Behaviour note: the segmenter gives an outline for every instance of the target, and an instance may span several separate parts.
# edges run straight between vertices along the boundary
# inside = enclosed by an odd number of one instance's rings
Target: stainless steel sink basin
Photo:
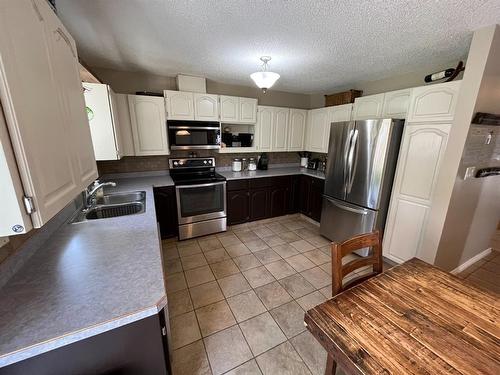
[[[135,191],[133,192],[128,192],[105,195],[97,200],[96,205],[78,212],[71,222],[76,223],[92,220],[109,218],[121,216],[137,214],[145,212],[146,208],[146,191]]]

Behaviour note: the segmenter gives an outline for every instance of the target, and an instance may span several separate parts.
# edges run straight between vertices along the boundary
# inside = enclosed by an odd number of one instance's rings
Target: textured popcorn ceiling
[[[318,0],[276,1],[238,0],[56,0],[60,17],[78,42],[80,56],[91,66],[129,71],[138,71],[161,75],[194,74],[225,83],[251,85],[249,74],[258,69],[260,55],[272,55],[271,69],[282,75],[275,89],[304,93],[318,92],[361,81],[375,80],[444,64],[466,57],[473,30],[500,22],[500,0],[346,0],[330,1]]]

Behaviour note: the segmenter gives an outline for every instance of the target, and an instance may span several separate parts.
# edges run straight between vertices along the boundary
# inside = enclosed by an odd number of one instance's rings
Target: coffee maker
[[[257,167],[258,170],[267,170],[268,168],[268,157],[267,153],[262,153],[259,159]]]

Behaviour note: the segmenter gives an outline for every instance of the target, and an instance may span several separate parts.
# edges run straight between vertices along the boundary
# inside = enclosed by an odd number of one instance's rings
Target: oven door
[[[220,126],[195,126],[173,125],[168,124],[168,137],[171,149],[174,150],[208,149],[219,149],[221,140],[220,130]]]
[[[176,186],[176,193],[178,217],[178,221],[180,225],[213,219],[226,217],[226,181],[202,184]]]

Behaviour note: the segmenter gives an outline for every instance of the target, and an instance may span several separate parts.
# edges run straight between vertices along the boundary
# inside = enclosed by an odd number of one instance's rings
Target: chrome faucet
[[[91,186],[84,191],[85,195],[85,200],[84,204],[86,209],[95,205],[96,203],[96,193],[105,186],[110,186],[115,187],[117,183],[113,182],[106,182],[102,183],[97,180],[91,185]]]

